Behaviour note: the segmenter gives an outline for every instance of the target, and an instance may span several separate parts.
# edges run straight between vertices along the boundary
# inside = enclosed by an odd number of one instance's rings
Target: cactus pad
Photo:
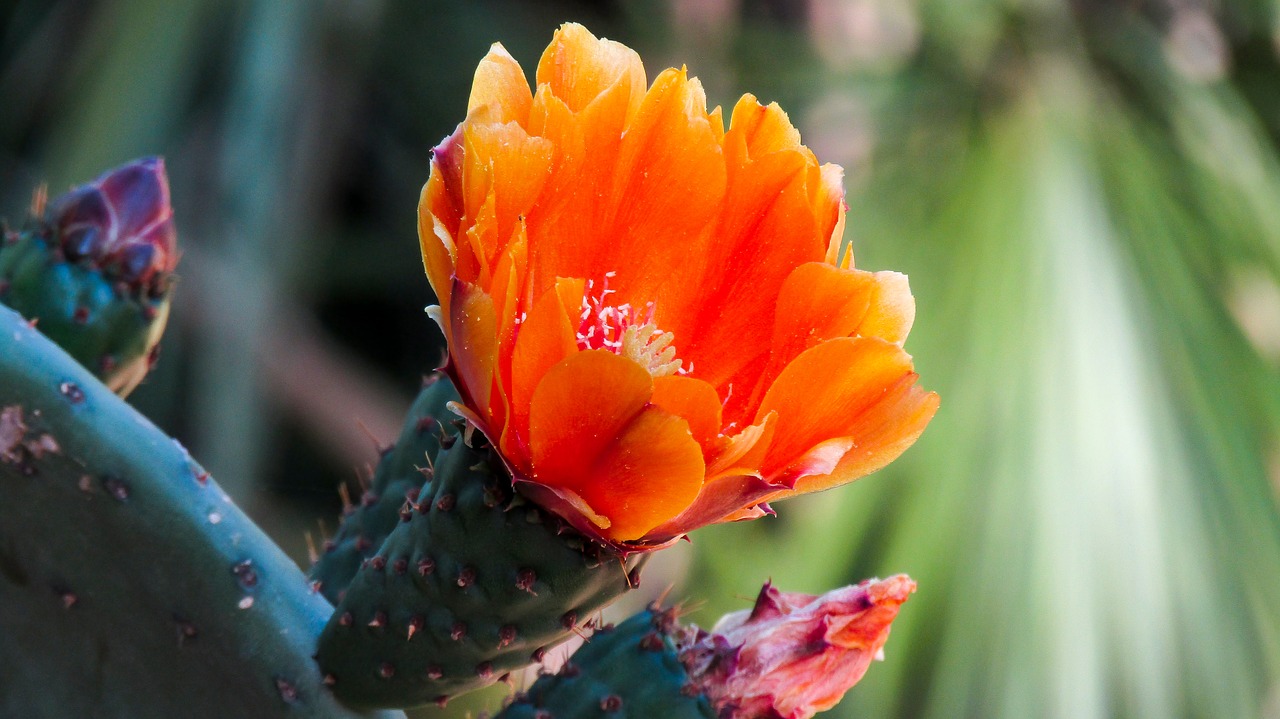
[[[411,706],[447,701],[451,696],[488,684],[540,658],[544,650],[588,626],[594,613],[636,583],[640,562],[626,563],[619,555],[583,539],[559,520],[512,493],[510,477],[477,432],[470,439],[477,447],[458,440],[439,452],[434,471],[383,546],[359,571],[322,635],[317,659],[339,698],[357,707]]]
[[[435,460],[442,438],[456,433],[456,426],[443,419],[451,415],[446,408],[447,403],[458,399],[458,395],[450,381],[438,375],[431,375],[410,409],[396,444],[384,450],[368,489],[360,499],[345,510],[341,525],[334,537],[325,543],[324,550],[310,572],[319,589],[331,602],[338,603],[351,580],[364,561],[373,557],[389,534],[400,523],[400,513],[407,501],[415,501],[424,478],[422,471]]]
[[[312,660],[316,636],[333,609],[311,590],[305,576],[228,498],[186,452],[10,309],[0,310],[0,548],[0,716],[36,719],[84,716],[106,718],[359,717],[333,700]]]
[[[706,697],[686,689],[688,675],[678,656],[673,633],[677,629],[671,612],[650,609],[633,616],[616,627],[601,629],[573,655],[558,674],[541,676],[528,691],[518,696],[495,719],[714,719],[715,713]]]

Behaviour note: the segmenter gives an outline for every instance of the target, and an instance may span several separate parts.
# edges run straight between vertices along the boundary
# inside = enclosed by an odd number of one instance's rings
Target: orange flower
[[[725,130],[719,107],[708,113],[701,84],[682,69],[663,70],[649,87],[638,55],[619,43],[598,39],[578,24],[563,25],[541,58],[532,91],[519,64],[497,43],[476,70],[466,121],[436,148],[419,207],[419,232],[426,271],[440,304],[430,310],[449,340],[449,372],[461,391],[466,416],[493,441],[523,492],[590,535],[624,549],[650,548],[708,523],[761,516],[770,500],[840,485],[884,466],[914,442],[937,409],[937,396],[917,388],[911,358],[901,348],[914,317],[914,303],[903,274],[852,270],[849,252],[839,258],[844,212],[840,167],[819,164],[781,109],[744,95]]]

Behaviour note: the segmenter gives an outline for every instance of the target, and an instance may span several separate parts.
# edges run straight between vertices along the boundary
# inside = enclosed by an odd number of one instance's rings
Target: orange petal
[[[510,376],[512,409],[510,422],[502,437],[502,448],[507,458],[526,457],[529,433],[529,414],[534,392],[545,374],[564,359],[577,352],[575,330],[572,320],[557,291],[554,287],[538,298],[520,324],[511,356]],[[581,281],[577,281],[577,296],[581,296]],[[570,279],[563,283],[574,284]]]
[[[468,105],[468,123],[488,122],[500,124],[514,121],[524,126],[528,121],[532,95],[527,79],[518,63],[500,43],[494,43],[477,68],[475,73]]]
[[[510,238],[520,217],[527,214],[546,182],[554,148],[549,140],[531,136],[515,122],[504,124],[467,125],[464,132],[465,152],[464,190],[463,194],[467,218],[474,220],[484,217],[485,221],[493,223],[492,227],[482,228],[491,241],[503,243]],[[481,264],[492,265],[504,247],[499,245],[485,248],[479,259]]]
[[[753,94],[744,94],[733,109],[728,136],[741,138],[740,144],[731,139],[726,145],[739,146],[746,156],[740,158],[740,163],[774,152],[786,150],[798,150],[802,149],[800,133],[791,123],[786,113],[775,102],[765,106],[760,104]]]
[[[667,70],[655,80],[620,146],[605,222],[597,238],[604,251],[585,276],[592,277],[607,271],[617,271],[613,284],[619,302],[629,302],[639,306],[656,299],[660,327],[666,314],[682,311],[696,289],[700,263],[708,261],[700,248],[724,198],[726,179],[724,161],[707,113],[702,86],[682,71]]]
[[[714,387],[703,381],[690,377],[674,375],[654,378],[654,391],[650,403],[687,420],[693,437],[702,447],[705,453],[711,452],[721,429],[721,404]]]
[[[805,262],[823,259],[827,238],[819,237],[806,183],[804,158],[796,152],[777,152],[764,157],[732,175],[720,222],[714,231],[715,245],[706,249],[707,273],[693,285],[701,294],[688,310],[693,326],[663,327],[676,334],[678,344],[684,335],[693,340],[680,348],[680,356],[694,363],[696,375],[721,388],[733,379],[739,405],[748,398],[767,357],[772,325],[759,319],[772,316],[780,287],[793,268]],[[725,412],[726,421],[752,421],[730,407]],[[753,368],[746,383],[735,377],[743,368]]]
[[[757,416],[762,417],[770,411],[778,412],[778,428],[761,468],[766,479],[784,475],[794,467],[800,474],[808,452],[823,443],[838,438],[850,437],[861,446],[862,440],[858,433],[864,421],[873,419],[880,434],[887,436],[916,436],[923,427],[919,422],[923,406],[933,401],[923,391],[912,393],[901,403],[897,402],[904,379],[913,387],[915,379],[910,357],[898,346],[878,338],[855,337],[829,340],[803,352],[783,370],[763,397]],[[881,414],[887,400],[892,413]]]
[[[596,460],[623,429],[646,406],[653,391],[652,377],[636,363],[606,351],[586,351],[572,354],[545,373],[532,395],[530,411],[530,438],[535,480],[542,484],[563,485],[582,494],[576,483],[588,478]]]
[[[704,464],[700,446],[691,438],[688,423],[683,419],[654,407],[648,407],[635,417],[598,458],[580,495],[598,512],[611,520],[611,525],[604,533],[610,540],[623,541],[639,539],[656,526],[678,515],[694,502],[702,485]]]
[[[777,299],[769,369],[764,373],[759,391],[763,392],[785,365],[805,350],[829,339],[856,335],[876,336],[899,345],[905,340],[914,318],[915,305],[905,275],[892,272],[873,273],[836,267],[822,262],[810,262],[795,268],[783,284]]]
[[[496,311],[491,297],[473,285],[455,279],[452,292],[452,308],[449,316],[451,357],[455,360],[451,365],[461,381],[460,391],[469,406],[486,418],[493,418],[491,403],[497,347]]]
[[[898,272],[882,271],[874,274],[876,290],[867,315],[855,331],[861,336],[876,336],[897,344],[902,344],[906,339],[915,318],[915,302],[911,293],[907,276]]]
[[[852,481],[882,468],[898,457],[917,440],[938,409],[939,399],[937,394],[925,391],[916,385],[917,376],[913,373],[899,381],[868,411],[859,417],[851,432],[852,447],[829,473],[800,477],[795,489],[798,494],[819,491]]]
[[[536,83],[540,86],[545,85],[574,112],[579,112],[606,90],[621,82],[627,87],[632,98],[630,116],[644,94],[646,82],[645,74],[641,60],[637,53],[624,45],[605,39],[598,39],[583,26],[575,23],[565,23],[556,33],[540,60],[536,74]]]
[[[585,351],[570,356],[548,371],[534,393],[530,415],[530,434],[534,482],[575,492],[597,513],[611,520],[605,536],[621,541],[640,537],[649,529],[683,511],[697,495],[705,471],[700,448],[690,435],[687,421],[647,404],[652,392],[652,378],[635,363],[606,351]]]

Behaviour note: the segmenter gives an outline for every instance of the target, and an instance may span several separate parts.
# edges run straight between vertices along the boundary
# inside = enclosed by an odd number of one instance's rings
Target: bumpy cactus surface
[[[407,502],[412,503],[438,453],[442,439],[447,442],[458,431],[454,423],[440,419],[453,416],[446,408],[447,403],[459,399],[456,390],[448,379],[432,374],[424,382],[424,387],[408,412],[400,435],[395,444],[384,449],[369,486],[358,501],[346,507],[337,533],[324,544],[323,551],[309,573],[319,589],[334,604],[341,600],[347,586],[365,561],[372,558],[399,523]]]
[[[679,657],[676,643],[680,630],[672,611],[650,609],[635,615],[615,627],[603,628],[576,652],[558,673],[540,677],[527,692],[519,695],[496,719],[645,719],[661,717],[665,719],[717,719],[708,697],[697,691],[688,691],[689,676]]]
[[[143,379],[152,364],[169,312],[172,274],[177,258],[168,184],[161,159],[151,158],[124,165],[51,201],[46,208],[39,207],[20,231],[8,231],[0,242],[0,301],[38,324],[43,332],[89,368],[113,390],[126,395]]]
[[[412,706],[433,702],[443,703],[456,694],[492,683],[506,673],[524,667],[576,631],[582,631],[599,609],[638,582],[639,561],[629,563],[605,548],[585,540],[562,522],[512,492],[510,476],[477,432],[442,449],[414,501],[406,503],[398,526],[353,579],[321,638],[318,659],[337,696],[355,706]]]
[[[115,718],[356,717],[327,691],[313,658],[318,632],[333,610],[292,561],[243,514],[186,451],[110,391],[15,312],[0,307],[0,547],[0,716],[59,719],[78,716]]]

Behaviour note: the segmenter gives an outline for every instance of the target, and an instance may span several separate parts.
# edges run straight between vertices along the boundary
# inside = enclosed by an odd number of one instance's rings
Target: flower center
[[[608,296],[617,292],[608,287],[609,281],[617,273],[607,272],[598,293],[592,280],[588,280],[581,306],[580,323],[577,333],[577,345],[581,350],[604,349],[634,361],[644,368],[654,377],[688,373],[676,356],[676,348],[672,345],[674,334],[660,330],[654,322],[655,304],[649,301],[642,309],[628,303],[613,305],[608,303]]]

